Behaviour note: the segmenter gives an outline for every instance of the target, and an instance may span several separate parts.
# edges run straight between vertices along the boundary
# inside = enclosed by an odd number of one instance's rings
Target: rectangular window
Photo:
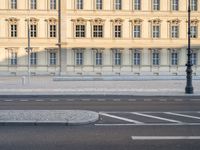
[[[171,5],[172,11],[178,11],[179,9],[179,0],[171,0]]]
[[[32,65],[36,65],[37,63],[37,53],[36,52],[32,52],[30,56],[30,64]]]
[[[121,65],[121,53],[119,52],[115,52],[114,55],[114,64],[117,65]]]
[[[57,30],[55,29],[57,29],[56,26],[57,25],[49,25],[49,36],[52,37],[56,37]]]
[[[17,9],[17,0],[11,0],[11,9]]]
[[[15,52],[11,52],[10,64],[13,65],[17,65],[17,53]]]
[[[76,65],[83,65],[83,52],[76,52]]]
[[[56,5],[56,0],[50,0],[50,9],[52,10],[56,10],[57,4]]]
[[[76,0],[77,4],[76,2],[76,9],[82,10],[83,8],[83,0]]]
[[[141,0],[134,0],[134,10],[141,10]]]
[[[50,52],[50,65],[56,65],[56,52]]]
[[[197,33],[197,26],[191,26],[191,38],[197,38],[198,34]]]
[[[157,52],[153,52],[152,55],[152,64],[155,65],[159,65],[160,63],[160,54]]]
[[[179,38],[179,26],[175,25],[176,26],[171,26],[171,38]]]
[[[32,24],[31,26],[30,24],[30,37],[37,37],[37,25]]]
[[[160,9],[160,0],[153,0],[153,10],[155,11],[159,11]]]
[[[31,0],[30,7],[32,9],[37,9],[37,0]]]
[[[76,31],[75,36],[78,37],[85,37],[85,25],[76,25]]]
[[[93,37],[103,37],[103,25],[93,25]]]
[[[153,25],[153,29],[152,34],[153,32],[152,37],[155,38],[160,38],[160,26],[158,25]]]
[[[122,0],[115,0],[115,10],[121,10],[122,8]]]
[[[122,26],[120,25],[115,25],[114,28],[114,37],[117,38],[121,38],[122,36],[121,31],[122,33],[122,28],[121,30]]]
[[[171,65],[178,65],[178,53],[174,52],[172,52],[171,55]]]
[[[191,7],[191,11],[197,11],[198,9],[198,1],[196,0],[191,0],[191,5],[190,3]]]
[[[96,0],[96,10],[102,10],[103,6],[103,1],[101,0]]]
[[[134,62],[133,60],[134,64],[135,65],[140,65],[141,63],[141,53],[137,52],[135,52],[134,55]]]
[[[15,24],[11,24],[10,27],[10,36],[13,37],[17,37],[17,25]]]
[[[96,55],[96,65],[102,65],[102,53],[101,52],[97,52]]]
[[[193,65],[197,65],[197,53],[192,53],[191,56],[191,61]]]
[[[141,26],[139,25],[134,25],[134,35],[133,33],[134,38],[140,38],[141,36]]]

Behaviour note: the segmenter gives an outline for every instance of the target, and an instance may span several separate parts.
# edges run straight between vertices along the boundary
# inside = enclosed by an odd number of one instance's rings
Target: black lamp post
[[[61,0],[58,0],[58,42],[57,46],[58,44],[59,53],[59,57],[60,71],[59,70],[61,76],[61,70],[62,72],[61,67],[61,61],[62,63],[61,56],[62,56],[61,53],[61,48],[62,50],[61,43]]]
[[[192,55],[191,48],[191,31],[190,26],[191,28],[190,23],[191,18],[190,20],[191,15],[190,17],[191,13],[190,2],[192,1],[188,0],[188,50],[187,48],[188,55],[187,53],[188,58],[186,66],[187,66],[186,72],[187,74],[187,83],[185,89],[185,93],[188,94],[193,94],[192,78],[192,71],[193,73],[192,68],[191,53]]]

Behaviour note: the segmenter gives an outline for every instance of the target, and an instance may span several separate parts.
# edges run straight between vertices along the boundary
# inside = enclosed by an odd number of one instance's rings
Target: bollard
[[[22,85],[25,85],[25,79],[26,79],[24,75],[22,78]]]

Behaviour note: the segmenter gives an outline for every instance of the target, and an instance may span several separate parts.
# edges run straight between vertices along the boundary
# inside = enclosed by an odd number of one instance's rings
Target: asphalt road
[[[74,96],[66,97],[62,96],[60,97],[8,97],[0,97],[0,109],[86,109],[100,112],[101,116],[99,121],[93,124],[82,126],[19,126],[15,125],[5,126],[0,126],[0,150],[67,150],[65,149],[74,150],[170,150],[200,150],[200,97],[152,97],[100,96]]]

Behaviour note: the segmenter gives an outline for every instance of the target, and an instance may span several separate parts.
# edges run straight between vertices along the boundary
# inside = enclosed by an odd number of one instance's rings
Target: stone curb
[[[86,119],[82,120],[84,119],[76,120],[77,121],[69,120],[64,121],[62,120],[45,120],[39,119],[41,120],[36,119],[24,119],[19,116],[19,120],[9,119],[10,118],[1,120],[2,116],[3,116],[2,113],[4,111],[15,111],[13,110],[5,110],[1,111],[0,109],[0,126],[13,125],[29,125],[33,126],[42,125],[58,125],[73,126],[84,125],[88,124],[93,123],[99,120],[99,114],[95,112],[91,111],[84,111],[85,114],[86,112],[88,116],[91,116]],[[81,114],[83,110],[78,111],[76,110],[69,110],[72,112],[77,112],[80,116],[80,112]],[[30,110],[24,110],[24,113],[24,114],[29,111]],[[16,112],[19,111],[23,111],[23,110],[16,110]],[[48,110],[52,112],[55,110]],[[35,111],[37,111],[36,109]],[[84,115],[83,113],[82,115]],[[29,117],[31,118],[31,116]]]

